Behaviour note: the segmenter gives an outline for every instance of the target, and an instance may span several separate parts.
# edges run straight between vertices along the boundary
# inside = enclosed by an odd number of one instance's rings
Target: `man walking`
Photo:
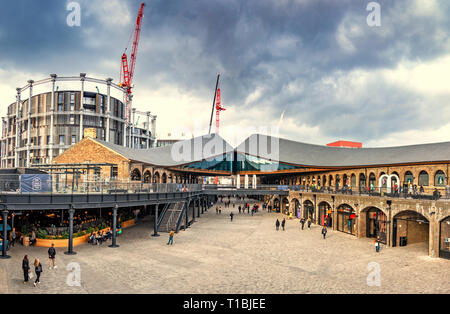
[[[285,231],[285,219],[284,217],[281,224],[283,231]]]
[[[375,246],[377,254],[378,253],[380,249],[380,240],[378,236],[375,241]]]
[[[303,231],[304,229],[305,219],[303,218],[302,217],[300,221],[302,228]]]
[[[309,230],[311,226],[311,218],[308,218],[307,224],[308,228]]]
[[[276,221],[276,229],[278,232],[280,224],[280,223],[278,219]]]
[[[231,221],[233,221],[233,217],[234,215],[231,211],[230,216]]]
[[[52,243],[51,246],[48,251],[49,261],[49,268],[50,270],[53,266],[54,269],[57,268],[56,263],[56,251],[54,247],[54,243]]]
[[[169,245],[173,245],[173,241],[174,233],[175,233],[173,229],[171,229],[169,235],[169,240],[167,244],[167,245],[171,244]]]
[[[327,229],[326,226],[323,226],[322,230],[322,234],[324,239],[326,238]]]

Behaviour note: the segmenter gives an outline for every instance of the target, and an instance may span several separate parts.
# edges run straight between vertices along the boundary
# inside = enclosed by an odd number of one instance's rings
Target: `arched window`
[[[351,185],[352,187],[356,187],[356,176],[357,175],[353,174],[351,176]]]
[[[134,169],[131,173],[131,175],[130,176],[132,181],[140,181],[141,179],[141,174],[139,170],[138,169]]]
[[[418,181],[419,186],[428,186],[429,184],[429,177],[427,172],[425,171],[421,171],[419,175],[419,183]]]
[[[409,184],[407,183],[413,184],[413,176],[411,172],[409,171],[408,170],[405,174],[405,178],[404,180],[405,184]]]
[[[445,184],[445,175],[443,171],[440,170],[436,172],[435,177],[435,186],[444,186]]]
[[[369,184],[370,188],[375,188],[377,184],[376,183],[376,178],[374,173],[370,173],[369,178]]]
[[[366,185],[366,179],[365,175],[361,173],[359,176],[359,187],[365,187]]]

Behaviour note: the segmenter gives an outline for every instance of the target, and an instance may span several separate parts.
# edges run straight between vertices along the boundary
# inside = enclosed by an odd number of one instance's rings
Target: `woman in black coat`
[[[36,284],[40,284],[40,275],[42,272],[42,267],[41,263],[40,263],[38,258],[36,258],[34,263],[36,276],[36,279],[34,283],[34,286],[36,286]]]
[[[25,255],[22,262],[22,267],[24,274],[24,284],[26,284],[28,282],[29,278],[29,269],[30,269],[29,265],[29,261],[27,255]]]

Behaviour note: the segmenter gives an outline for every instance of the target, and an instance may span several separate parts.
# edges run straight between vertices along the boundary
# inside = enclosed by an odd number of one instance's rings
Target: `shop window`
[[[59,145],[64,145],[65,144],[65,140],[64,135],[59,135]]]
[[[445,175],[443,171],[440,170],[436,172],[435,179],[435,186],[444,186],[445,184]]]
[[[419,175],[419,183],[418,181],[419,186],[428,186],[429,184],[429,177],[427,172],[425,171],[421,171]]]

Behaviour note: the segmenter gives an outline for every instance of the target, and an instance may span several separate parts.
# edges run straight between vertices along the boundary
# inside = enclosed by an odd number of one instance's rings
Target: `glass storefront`
[[[327,224],[328,227],[332,227],[331,223],[332,221],[331,220],[332,212],[331,207],[328,203],[324,202],[323,202],[319,204],[319,209],[318,207],[319,213],[319,224],[323,226],[323,225]]]
[[[337,230],[343,232],[355,235],[355,229],[354,225],[356,220],[356,217],[353,209],[348,205],[343,205],[339,206],[337,210]]]
[[[439,250],[440,250],[439,256],[445,258],[450,259],[450,216],[440,222],[440,246]]]

